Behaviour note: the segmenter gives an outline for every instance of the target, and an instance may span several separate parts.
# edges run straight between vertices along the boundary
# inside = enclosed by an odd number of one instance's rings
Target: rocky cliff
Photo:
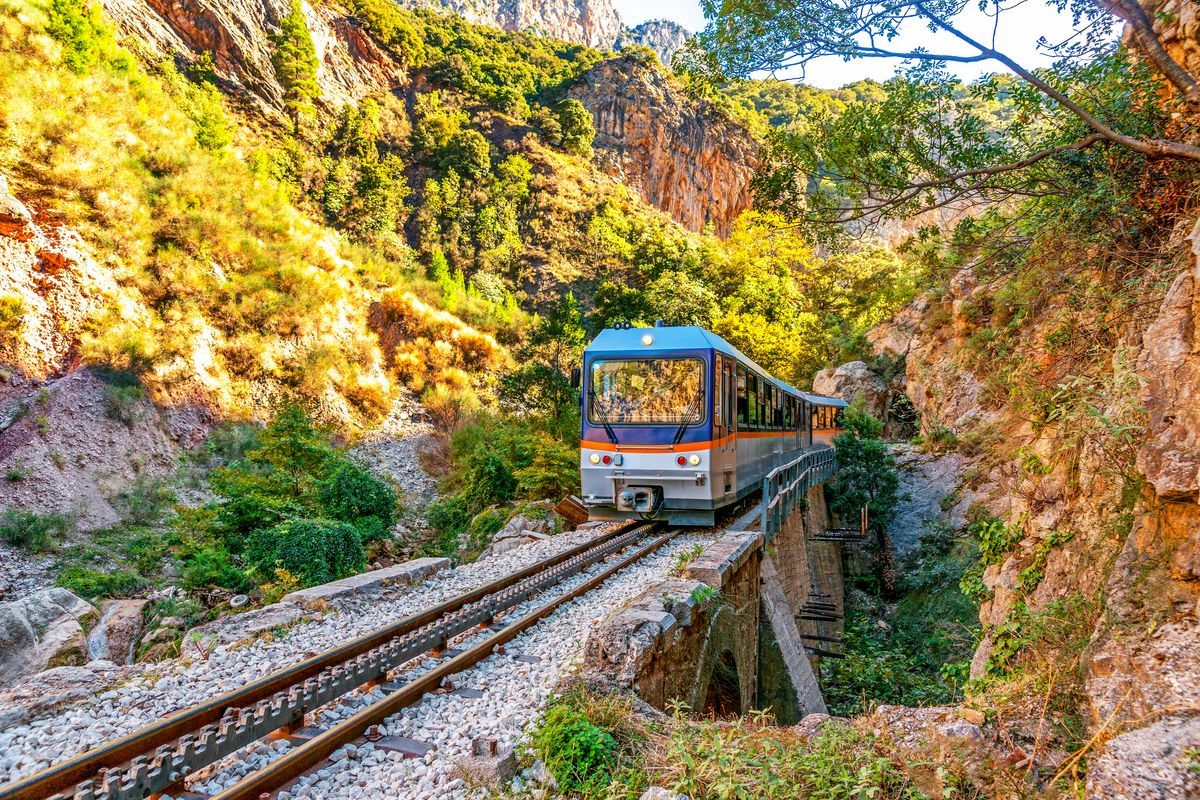
[[[1037,641],[1030,620],[1047,613],[1082,632],[1078,676],[1065,667],[1050,692],[1080,701],[1098,750],[1088,769],[1089,797],[1194,797],[1197,786],[1186,753],[1200,744],[1200,725],[1193,716],[1200,705],[1200,423],[1200,292],[1200,224],[1172,245],[1188,266],[1171,280],[1165,297],[1148,290],[1140,305],[1151,310],[1119,322],[1108,366],[1089,382],[1083,406],[1037,421],[996,392],[992,370],[969,355],[969,338],[997,285],[980,285],[968,270],[957,275],[943,300],[921,299],[870,335],[878,353],[907,356],[903,388],[920,415],[922,431],[966,456],[954,495],[957,507],[973,506],[1005,520],[1016,535],[1010,550],[982,573],[986,593],[979,612],[984,632],[971,671],[978,678],[1016,642]],[[1062,393],[1070,377],[1054,377],[1061,366],[1035,343],[1071,309],[1051,307],[1024,331],[1026,364],[1047,374]],[[882,381],[861,381],[868,402],[879,398]]]
[[[756,139],[705,100],[692,100],[670,76],[634,55],[606,60],[588,72],[569,91],[569,96],[581,101],[591,111],[596,131],[596,162],[609,174],[640,192],[648,201],[666,211],[686,227],[697,232],[710,224],[723,236],[735,218],[752,205],[751,182],[763,158]]]
[[[103,0],[104,10],[125,36],[135,37],[146,43],[159,58],[211,55],[218,76],[240,95],[270,110],[282,110],[284,92],[275,75],[271,57],[274,48],[269,37],[277,31],[290,6],[289,0],[276,0],[220,2],[216,0]],[[369,94],[394,87],[404,78],[404,71],[364,32],[358,20],[325,3],[302,3],[302,9],[319,58],[317,80],[321,90],[321,102],[331,110]]]
[[[663,19],[655,19],[643,23],[625,31],[617,41],[618,50],[634,45],[647,47],[655,51],[663,65],[670,67],[675,53],[686,44],[691,35],[684,27],[672,21]]]
[[[611,49],[626,28],[610,0],[405,0],[401,4],[411,8],[430,7],[450,11],[476,23],[490,25],[509,31],[527,31],[603,49]]]

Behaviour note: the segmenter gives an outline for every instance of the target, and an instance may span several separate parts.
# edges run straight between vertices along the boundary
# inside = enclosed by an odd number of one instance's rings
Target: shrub
[[[44,552],[53,548],[57,540],[66,536],[73,530],[74,520],[67,515],[55,513],[42,514],[15,508],[4,509],[0,517],[0,536],[7,544],[23,548],[32,552]]]
[[[466,499],[458,494],[435,501],[427,507],[426,515],[429,523],[434,530],[439,533],[457,532],[466,529],[472,518]]]
[[[105,387],[105,412],[111,418],[131,427],[140,417],[139,402],[145,397],[144,392],[139,385],[109,385]]]
[[[579,483],[579,447],[547,438],[535,451],[529,466],[516,470],[513,474],[517,481],[517,491],[520,496],[530,500],[545,499],[559,499],[575,490]]]
[[[242,590],[250,584],[245,573],[235,565],[228,551],[219,545],[209,545],[194,551],[184,559],[184,566],[181,576],[181,581],[184,588],[191,590],[214,586],[235,590]]]
[[[56,585],[66,589],[83,598],[132,596],[146,587],[148,583],[144,578],[130,571],[121,570],[109,572],[104,572],[79,566],[71,566],[64,569],[57,578]]]
[[[254,532],[247,542],[246,557],[260,575],[273,576],[276,569],[283,569],[296,576],[307,586],[330,582],[362,571],[366,566],[366,555],[360,536],[353,526],[343,522],[325,519],[293,519],[271,528]]]
[[[17,296],[8,295],[0,297],[0,331],[13,335],[17,334],[22,330],[25,309],[23,300]]]
[[[97,62],[102,50],[101,44],[106,32],[99,10],[92,3],[79,0],[51,0],[47,11],[48,17],[47,32],[63,46],[63,62],[73,71],[79,74],[85,73]]]
[[[128,489],[118,494],[116,500],[123,513],[124,521],[132,525],[139,526],[152,525],[160,521],[165,511],[175,501],[175,493],[166,481],[142,475],[138,475]]]
[[[566,794],[591,796],[603,793],[610,783],[613,769],[617,762],[618,743],[611,733],[593,723],[583,712],[564,703],[550,707],[532,738],[532,744],[557,782],[559,789]]]
[[[353,463],[345,463],[321,484],[319,491],[320,502],[329,518],[348,522],[370,533],[363,540],[381,538],[396,522],[397,497],[393,488],[363,468]]]

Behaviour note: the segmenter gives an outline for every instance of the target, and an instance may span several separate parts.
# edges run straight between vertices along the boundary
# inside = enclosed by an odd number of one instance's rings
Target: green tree
[[[821,223],[839,223],[875,214],[899,216],[966,198],[1023,198],[1044,191],[1072,191],[1059,178],[1094,150],[1099,162],[1110,145],[1149,159],[1200,161],[1200,147],[1169,120],[1200,113],[1200,81],[1165,47],[1151,15],[1135,0],[1056,0],[1055,7],[1071,12],[1077,30],[1057,43],[1042,43],[1057,58],[1051,70],[1030,70],[987,40],[967,33],[969,5],[952,0],[883,2],[852,0],[804,0],[792,5],[741,0],[719,3],[708,0],[704,8],[710,22],[689,51],[690,68],[711,78],[744,77],[759,71],[794,70],[818,58],[905,60],[905,74],[887,84],[885,98],[854,104],[814,121],[815,136],[777,137],[775,143],[796,160],[795,167],[780,174],[773,188],[789,197],[794,209]],[[941,50],[897,48],[897,30],[923,25],[954,45]],[[969,87],[952,80],[944,68],[948,63],[991,63],[999,70]],[[999,19],[1014,9],[990,0],[979,7]],[[998,117],[993,110],[1002,95],[1013,112]],[[1114,47],[1116,28],[1124,24],[1129,32],[1122,44]],[[795,192],[799,174],[815,192]]]
[[[319,485],[319,500],[327,516],[333,519],[349,522],[357,528],[365,541],[385,537],[396,521],[397,496],[395,490],[363,467],[346,461]]]
[[[518,367],[501,378],[500,396],[511,407],[547,414],[556,426],[572,416],[578,408],[580,394],[570,383],[571,370],[580,366],[586,336],[583,325],[581,309],[573,294],[568,293],[539,317],[533,329],[513,355]]]
[[[832,512],[845,520],[858,520],[862,507],[867,506],[871,530],[874,534],[878,576],[883,587],[890,591],[897,577],[892,566],[887,529],[894,517],[901,499],[899,477],[888,445],[880,439],[884,424],[863,409],[861,401],[857,401],[845,410],[843,421],[844,432],[834,438],[837,460],[837,471],[828,486]]]
[[[591,114],[580,101],[572,98],[564,101],[559,106],[558,115],[563,147],[567,152],[587,158],[591,157],[595,131]]]
[[[320,97],[320,89],[316,78],[319,65],[315,47],[305,21],[299,0],[292,0],[289,10],[280,22],[280,30],[271,36],[274,49],[272,60],[277,78],[284,91],[285,108],[296,129],[300,130],[316,117],[314,102]]]
[[[443,169],[455,171],[465,178],[477,180],[489,174],[491,166],[490,155],[490,146],[486,138],[476,130],[465,129],[452,134],[440,154],[440,164]]]

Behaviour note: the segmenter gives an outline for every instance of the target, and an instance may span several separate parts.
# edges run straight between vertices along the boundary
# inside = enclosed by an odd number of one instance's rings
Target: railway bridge
[[[447,559],[423,559],[290,595],[272,606],[232,617],[217,636],[193,632],[185,656],[160,663],[89,669],[70,667],[70,686],[41,677],[0,704],[0,800],[142,800],[149,798],[204,800],[292,800],[296,798],[469,798],[486,782],[501,790],[512,783],[526,730],[583,659],[583,679],[597,687],[632,691],[662,708],[677,699],[696,711],[728,715],[768,707],[784,722],[824,709],[811,660],[832,655],[841,625],[841,533],[831,527],[822,484],[835,469],[831,448],[809,452],[767,475],[762,505],[723,531],[671,528],[661,523],[635,522],[570,532],[450,570]]]
[[[584,681],[602,691],[632,691],[660,709],[679,701],[695,712],[724,716],[768,708],[781,723],[792,723],[809,713],[826,712],[815,672],[816,660],[836,656],[842,630],[843,580],[841,542],[862,537],[861,529],[836,529],[825,501],[824,481],[834,472],[832,449],[813,451],[771,473],[764,482],[764,500],[716,539],[695,548],[693,558],[668,577],[647,585],[637,598],[594,630],[585,645]]]

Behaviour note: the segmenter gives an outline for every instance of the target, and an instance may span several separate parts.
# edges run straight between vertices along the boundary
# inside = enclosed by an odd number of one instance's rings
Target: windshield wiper
[[[619,442],[614,430],[608,420],[607,416],[599,407],[596,401],[596,394],[593,387],[589,387],[589,398],[592,409],[599,420],[605,431],[607,436],[612,444],[619,445]]]
[[[704,395],[703,388],[700,388],[685,411],[682,419],[676,432],[672,443],[672,447],[678,445],[682,438],[688,425],[692,420],[689,419],[695,409],[698,418],[698,411]]]

